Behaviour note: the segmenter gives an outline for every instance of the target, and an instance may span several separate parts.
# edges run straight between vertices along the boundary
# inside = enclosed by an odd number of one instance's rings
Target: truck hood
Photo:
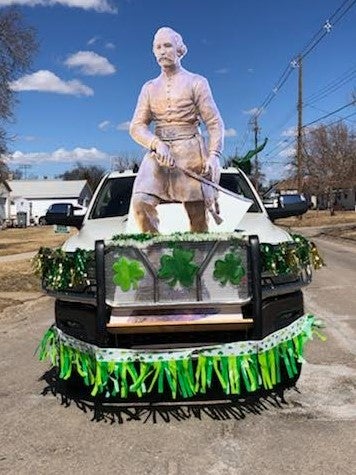
[[[126,216],[86,220],[77,235],[73,236],[66,241],[62,247],[64,251],[72,252],[79,248],[89,250],[94,250],[96,240],[110,240],[114,235],[126,233],[128,218],[127,214]],[[283,229],[273,224],[267,216],[263,213],[246,213],[242,219],[238,224],[237,229],[232,226],[230,232],[237,230],[244,236],[255,235],[259,237],[260,242],[275,244],[292,240],[290,234]],[[222,232],[228,232],[225,228]]]

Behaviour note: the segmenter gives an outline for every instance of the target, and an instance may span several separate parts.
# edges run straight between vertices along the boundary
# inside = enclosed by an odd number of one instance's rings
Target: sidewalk
[[[30,259],[34,257],[37,253],[37,251],[33,251],[29,252],[16,254],[12,254],[8,255],[0,256],[0,263],[3,262],[8,262],[24,260]]]

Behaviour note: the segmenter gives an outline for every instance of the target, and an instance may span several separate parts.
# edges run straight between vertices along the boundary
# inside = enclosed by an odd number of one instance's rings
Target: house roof
[[[9,182],[9,184],[12,190],[12,197],[22,197],[28,199],[40,199],[53,198],[57,199],[78,197],[88,182],[85,180],[70,180],[65,181],[61,180],[13,180]]]

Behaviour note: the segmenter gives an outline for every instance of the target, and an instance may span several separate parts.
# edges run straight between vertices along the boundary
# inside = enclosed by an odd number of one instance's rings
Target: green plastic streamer
[[[76,340],[72,337],[67,337],[54,326],[45,332],[39,347],[39,360],[49,359],[51,364],[59,367],[59,377],[67,381],[75,372],[91,390],[91,395],[104,394],[126,398],[131,394],[136,394],[139,398],[156,390],[161,394],[167,391],[174,400],[178,397],[191,398],[200,393],[206,393],[207,389],[212,387],[213,381],[218,383],[225,394],[239,395],[246,391],[253,392],[262,387],[268,390],[272,389],[281,382],[281,376],[284,369],[290,379],[299,372],[299,365],[303,361],[303,354],[305,343],[312,338],[314,334],[319,333],[314,324],[315,319],[311,316],[301,317],[298,332],[286,337],[286,329],[280,330],[281,340],[269,347],[262,342],[253,342],[256,348],[255,352],[250,349],[245,353],[240,349],[238,353],[232,354],[233,344],[228,345],[229,353],[224,353],[227,345],[215,346],[215,350],[196,349],[182,357],[177,352],[177,358],[164,352],[160,355],[156,352],[152,353],[152,359],[147,358],[147,352],[143,351],[135,356],[125,356],[128,352],[122,352],[122,358],[105,360],[102,349]],[[240,348],[247,349],[248,345],[241,343]],[[107,354],[114,354],[116,349],[110,349]]]

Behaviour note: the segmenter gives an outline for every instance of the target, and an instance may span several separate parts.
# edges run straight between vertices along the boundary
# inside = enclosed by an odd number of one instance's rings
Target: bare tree
[[[124,152],[119,152],[117,156],[113,157],[111,160],[111,169],[117,171],[133,170],[137,171],[140,163],[142,159],[137,152],[129,151],[122,151]]]
[[[14,8],[0,9],[0,121],[0,173],[8,174],[8,167],[1,158],[8,150],[7,142],[8,138],[3,124],[13,119],[13,111],[15,103],[15,94],[10,85],[12,81],[29,69],[35,52],[37,51],[38,46],[34,29],[24,24],[21,12]]]
[[[343,122],[339,122],[330,126],[324,125],[306,131],[303,140],[303,145],[302,176],[304,176],[304,190],[317,195],[326,195],[328,198],[328,206],[332,215],[334,212],[334,194],[340,189],[354,186],[356,177],[356,136],[353,130],[349,128]]]
[[[87,180],[88,183],[92,191],[94,191],[99,183],[102,177],[105,172],[104,168],[100,167],[94,165],[86,166],[79,162],[77,162],[76,167],[63,173],[58,177],[64,180]]]

